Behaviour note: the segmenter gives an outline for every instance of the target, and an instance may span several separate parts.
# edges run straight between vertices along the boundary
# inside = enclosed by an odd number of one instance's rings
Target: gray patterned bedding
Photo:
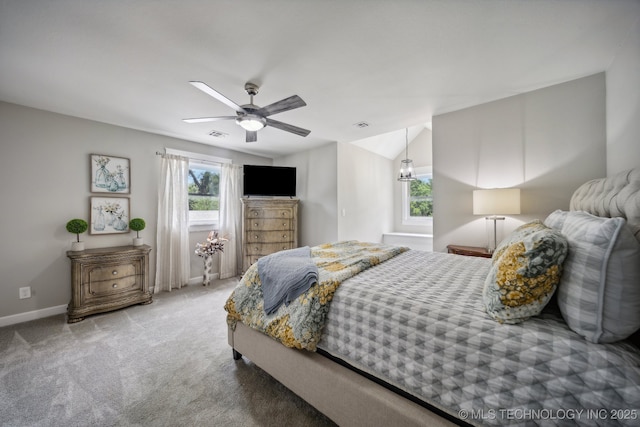
[[[347,280],[335,292],[319,348],[458,418],[473,424],[512,425],[640,425],[640,351],[627,341],[610,344],[592,344],[569,329],[556,308],[551,303],[541,315],[515,325],[499,324],[486,315],[482,299],[483,284],[491,265],[492,260],[410,250]]]

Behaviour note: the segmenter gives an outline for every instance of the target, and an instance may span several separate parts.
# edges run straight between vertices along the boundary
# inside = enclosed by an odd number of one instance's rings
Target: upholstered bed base
[[[238,357],[240,353],[339,425],[344,426],[386,426],[391,425],[414,426],[451,426],[455,424],[420,405],[409,400],[320,354],[288,348],[265,335],[238,322],[235,330],[229,329],[228,340],[234,351],[234,357]]]

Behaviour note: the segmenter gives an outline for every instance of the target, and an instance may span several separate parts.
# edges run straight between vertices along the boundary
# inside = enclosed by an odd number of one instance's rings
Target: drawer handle
[[[282,235],[283,238],[287,238],[287,235],[285,234]]]
[[[256,235],[254,236],[256,240],[258,239],[258,235]]]
[[[112,286],[113,288],[117,288],[118,286],[115,282]]]
[[[258,223],[256,223],[253,225],[257,227],[258,225]]]
[[[119,271],[116,270],[112,271],[113,276],[114,275],[117,275],[119,273],[117,272]]]

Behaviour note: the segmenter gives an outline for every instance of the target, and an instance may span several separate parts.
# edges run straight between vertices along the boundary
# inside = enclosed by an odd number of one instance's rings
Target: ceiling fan
[[[253,142],[257,141],[257,131],[267,126],[269,126],[305,137],[311,132],[302,128],[268,118],[268,116],[301,107],[306,106],[306,104],[299,96],[294,95],[276,102],[264,107],[259,107],[253,103],[253,97],[258,93],[259,87],[255,84],[248,81],[245,85],[245,91],[250,95],[250,103],[240,106],[219,92],[202,82],[198,81],[189,81],[190,84],[235,110],[237,116],[230,116],[210,117],[183,119],[186,123],[195,123],[226,120],[235,120],[237,124],[246,130],[246,142]]]

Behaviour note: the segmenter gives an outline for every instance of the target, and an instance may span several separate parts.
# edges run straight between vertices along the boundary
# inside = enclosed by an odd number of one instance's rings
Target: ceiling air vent
[[[209,131],[209,135],[216,138],[224,138],[229,135],[227,134],[219,131],[213,130],[210,133]]]
[[[363,122],[354,123],[356,124],[352,125],[358,128],[365,128],[369,126],[369,123],[362,121]]]

